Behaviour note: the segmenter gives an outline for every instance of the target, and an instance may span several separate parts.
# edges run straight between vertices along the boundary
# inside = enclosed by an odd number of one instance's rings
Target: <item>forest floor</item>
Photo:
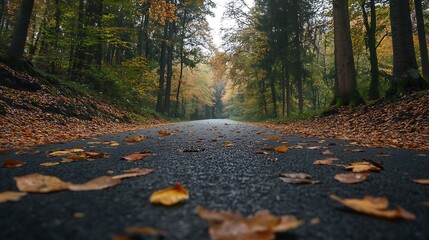
[[[148,117],[138,121],[133,118],[131,113],[122,110],[89,96],[82,97],[77,94],[71,93],[69,89],[60,89],[38,83],[38,79],[25,74],[16,72],[0,63],[0,78],[2,79],[0,87],[0,150],[21,148],[50,143],[64,142],[72,140],[81,139],[103,134],[128,131],[147,128],[166,123],[166,121]],[[429,150],[429,91],[423,91],[402,97],[396,102],[392,103],[381,100],[354,108],[346,107],[332,110],[308,120],[303,120],[279,124],[269,123],[262,123],[265,127],[280,129],[289,134],[300,134],[318,137],[351,140],[357,145],[365,146],[402,148],[418,150]]]
[[[332,138],[355,141],[355,145],[371,147],[382,147],[401,148],[417,150],[429,150],[429,91],[422,91],[401,97],[397,102],[388,102],[381,100],[354,108],[346,107],[331,110],[321,115],[308,120],[303,120],[280,124],[266,123],[264,127],[282,129],[285,133],[294,134],[302,134],[315,137]]]

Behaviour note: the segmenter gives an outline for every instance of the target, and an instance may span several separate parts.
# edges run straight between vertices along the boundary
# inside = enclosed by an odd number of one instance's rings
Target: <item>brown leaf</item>
[[[265,151],[260,151],[255,153],[257,155],[269,155],[269,153]]]
[[[326,158],[328,159],[317,160],[312,163],[315,165],[333,165],[334,160],[335,161],[337,161],[340,159],[336,158]]]
[[[331,150],[327,150],[321,153],[324,155],[333,155],[333,152],[329,151]]]
[[[113,179],[112,177],[106,176],[101,176],[103,177],[96,178],[87,182],[83,184],[71,184],[68,188],[69,190],[74,191],[87,191],[100,190],[116,186],[116,185],[120,184],[120,179]]]
[[[136,153],[134,154],[129,155],[121,158],[128,161],[137,161],[145,158],[151,155],[147,153]]]
[[[131,178],[135,177],[144,176],[149,174],[153,172],[154,171],[153,169],[145,168],[135,168],[128,170],[124,171],[124,174],[118,175],[111,177],[114,179],[120,179]]]
[[[187,153],[191,153],[202,152],[206,150],[203,148],[197,148],[195,149],[181,149],[177,150],[180,152]]]
[[[197,210],[200,217],[208,222],[209,226],[209,233],[212,240],[245,240],[249,239],[254,240],[267,240],[274,239],[277,232],[285,232],[299,227],[304,223],[293,216],[285,215],[287,216],[273,216],[269,211],[265,210],[258,211],[254,216],[244,217],[238,213],[223,211],[208,211],[201,207],[200,206]]]
[[[388,209],[389,203],[386,197],[380,197],[376,198],[369,196],[367,196],[362,199],[342,199],[334,195],[331,195],[331,198],[339,202],[345,206],[350,208],[355,211],[369,215],[390,219],[396,219],[401,218],[407,220],[415,220],[415,215],[411,213],[400,207],[396,207],[396,209],[390,210]]]
[[[312,147],[308,147],[305,149],[314,150],[318,150],[322,148],[321,146],[310,146]]]
[[[266,138],[262,139],[264,140],[269,141],[277,141],[281,139],[277,136],[271,136]]]
[[[20,167],[26,164],[24,163],[26,162],[24,162],[17,160],[11,159],[8,159],[4,160],[1,166],[3,168],[15,168]]]
[[[345,173],[341,174],[336,174],[334,178],[338,181],[343,183],[352,184],[364,182],[368,178],[370,174],[368,173]]]
[[[225,147],[229,147],[234,146],[234,143],[231,141],[227,141],[223,143],[224,148]]]
[[[276,162],[280,159],[276,158],[268,158],[269,161],[274,162]]]
[[[8,192],[4,192],[0,193],[0,203],[3,203],[11,201],[17,202],[18,201],[22,198],[28,194],[26,193],[20,192],[16,192],[6,191]]]
[[[161,136],[169,136],[173,133],[171,133],[165,130],[161,130],[157,133]]]
[[[56,166],[60,164],[60,162],[46,162],[42,163],[39,165],[43,166],[47,167]]]
[[[147,137],[147,136],[140,135],[140,136],[135,137],[130,139],[124,140],[125,142],[132,143],[138,143],[148,138]]]
[[[35,173],[36,174],[31,174],[19,177],[14,178],[16,182],[18,189],[22,192],[46,193],[60,191],[67,190],[71,183],[65,182],[56,177],[48,176]]]
[[[312,178],[311,175],[303,173],[283,173],[280,175],[280,179],[285,182],[287,183],[294,184],[316,184],[320,183],[320,181],[310,179]]]
[[[185,200],[189,199],[189,193],[185,188],[185,187],[178,183],[176,183],[174,187],[160,190],[153,193],[150,198],[150,202],[154,204],[159,204],[167,206],[171,206],[179,203]]]
[[[413,179],[413,182],[420,184],[428,185],[429,183],[429,179]]]

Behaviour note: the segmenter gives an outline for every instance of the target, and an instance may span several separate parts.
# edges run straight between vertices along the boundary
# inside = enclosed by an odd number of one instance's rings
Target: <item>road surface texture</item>
[[[54,176],[75,183],[82,183],[94,178],[136,167],[154,168],[155,172],[146,176],[123,180],[119,186],[99,191],[81,192],[67,191],[43,194],[29,194],[18,202],[0,203],[0,240],[35,239],[110,239],[114,236],[124,235],[127,227],[153,227],[167,232],[165,239],[201,240],[210,238],[207,223],[198,217],[196,210],[199,205],[211,210],[233,210],[247,216],[266,208],[276,215],[294,215],[306,223],[299,228],[276,236],[277,239],[429,239],[429,206],[422,203],[429,201],[429,186],[413,183],[412,179],[429,179],[429,153],[394,149],[366,148],[350,145],[351,142],[329,139],[317,139],[286,135],[277,130],[262,128],[255,125],[226,120],[206,120],[175,124],[133,132],[100,136],[94,139],[41,146],[31,150],[39,153],[16,155],[14,150],[0,156],[1,160],[12,158],[27,162],[23,167],[11,169],[0,168],[0,191],[17,191],[14,177],[37,173]],[[415,214],[416,221],[388,220],[353,212],[330,198],[331,193],[343,198],[361,198],[366,195],[388,197],[392,207],[398,205]],[[384,171],[373,173],[366,182],[349,186],[333,179],[334,174],[346,172],[342,167],[313,165],[313,161],[328,157],[336,157],[340,159],[339,163],[358,161],[367,158],[384,163]],[[47,151],[62,148],[69,148],[85,146],[92,151],[110,153],[110,158],[68,163],[50,167],[39,166],[44,162],[61,160],[47,155]],[[176,181],[182,184],[190,191],[190,199],[178,206],[170,207],[152,205],[148,199],[154,191],[172,186]],[[310,174],[322,183],[313,185],[300,185],[286,184],[279,179],[279,173],[302,172]],[[256,155],[261,147],[276,147],[282,145],[292,147],[300,145],[305,148],[292,148],[286,153],[270,152],[270,155]],[[122,156],[141,151],[151,151],[153,155],[136,162],[121,161]],[[150,138],[139,143],[129,144],[122,140],[144,134]],[[106,140],[119,142],[121,146],[93,145],[87,143]],[[178,132],[170,136],[160,136],[157,132],[164,129]],[[280,141],[262,140],[271,136],[280,136]],[[225,141],[232,141],[235,146],[223,147]],[[328,149],[335,154],[328,156],[320,154]],[[313,218],[320,218],[320,224],[310,224]],[[344,149],[363,149],[359,152],[351,152]],[[199,152],[182,152],[179,150],[199,150]],[[306,149],[313,146],[321,146],[321,149]],[[135,239],[158,239],[145,236]],[[382,152],[391,156],[376,156]],[[275,162],[268,158],[279,158]]]

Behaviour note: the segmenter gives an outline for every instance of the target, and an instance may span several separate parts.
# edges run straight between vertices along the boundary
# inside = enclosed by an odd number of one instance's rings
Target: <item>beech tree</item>
[[[21,3],[19,12],[13,33],[12,41],[8,51],[9,58],[13,61],[19,61],[22,59],[26,42],[28,30],[34,3],[34,0],[22,0]]]
[[[334,31],[335,53],[335,72],[336,70],[335,84],[334,103],[338,105],[358,105],[362,100],[358,91],[357,86],[355,67],[350,30],[350,26],[348,6],[348,0],[333,0],[333,7]]]

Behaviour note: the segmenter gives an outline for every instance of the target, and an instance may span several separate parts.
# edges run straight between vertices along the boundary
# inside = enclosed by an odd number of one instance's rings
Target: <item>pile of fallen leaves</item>
[[[384,102],[381,100],[371,104],[360,106],[355,108],[345,107],[337,110],[332,110],[333,114],[326,116],[319,116],[309,120],[305,120],[282,124],[265,124],[266,127],[283,129],[286,134],[303,134],[311,136],[357,141],[359,145],[373,147],[385,147],[402,148],[418,150],[429,150],[429,91],[423,91],[404,96],[394,103]]]
[[[41,85],[41,89],[29,91],[15,89],[0,85],[0,150],[5,149],[19,148],[25,146],[31,146],[80,139],[102,134],[127,131],[151,127],[162,122],[161,120],[150,118],[146,118],[146,123],[137,122],[132,120],[129,113],[89,96],[73,96],[62,91],[63,90]]]

